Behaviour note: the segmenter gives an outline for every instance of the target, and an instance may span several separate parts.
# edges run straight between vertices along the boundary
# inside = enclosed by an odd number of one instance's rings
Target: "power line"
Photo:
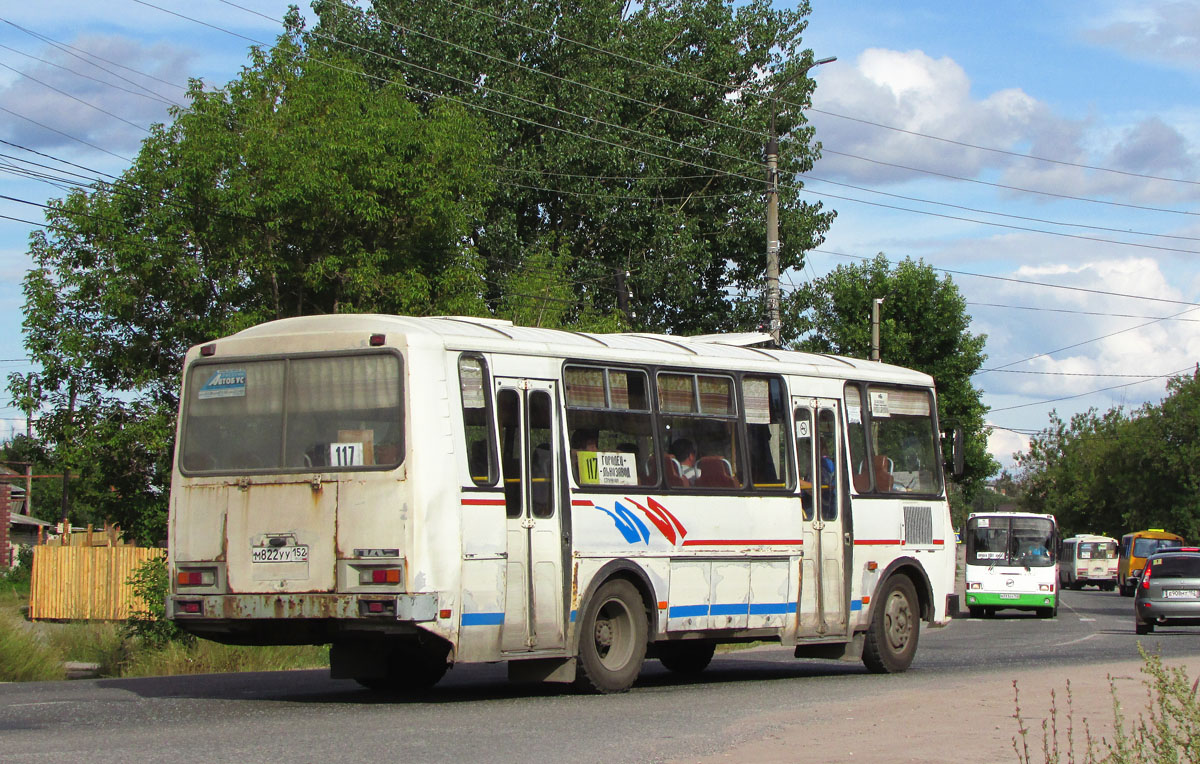
[[[49,84],[6,64],[0,63],[0,67],[7,69],[44,87],[70,99],[129,125],[144,132],[149,133],[149,129],[124,118],[114,113],[75,96],[61,89]]]
[[[83,73],[74,70],[62,65],[21,51],[0,43],[1,48],[42,63],[62,70],[79,77],[140,97],[149,99],[168,106],[179,106],[179,104],[152,93],[137,92]]]
[[[1127,318],[1150,319],[1200,323],[1200,319],[1171,316],[1162,317],[1133,314],[1075,310],[1070,309],[1011,305],[968,301],[964,304],[980,307],[989,307],[1016,310],[1059,313],[1114,318]]]
[[[1004,155],[1054,164],[1117,174],[1137,178],[1195,185],[1200,185],[1200,181],[1187,180],[1150,175],[1044,157],[1013,151],[983,146],[904,129],[865,119],[854,117],[812,107],[808,111],[917,137]]]
[[[953,275],[971,277],[1034,286],[1099,295],[1143,300],[1195,307],[1200,307],[1200,303],[1104,290],[1082,287],[1071,286],[986,274],[936,267],[931,265],[932,270]],[[872,257],[854,255],[817,248],[808,251],[840,257],[861,260],[872,260]],[[1168,316],[1157,320],[1166,320],[1173,317]]]
[[[36,120],[25,116],[0,105],[0,110],[18,118],[26,121],[64,137],[77,142],[126,162],[132,163],[132,159],[108,150],[89,142],[44,124]]]
[[[1170,374],[1150,376],[1146,377],[1140,381],[1113,386],[1074,395],[1005,407],[990,409],[989,414],[1029,407],[1070,400],[1112,390],[1133,386],[1157,379],[1179,376],[1195,367],[1190,366]]]

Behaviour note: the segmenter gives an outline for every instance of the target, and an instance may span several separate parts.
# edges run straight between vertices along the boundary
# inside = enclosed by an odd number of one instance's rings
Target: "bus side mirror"
[[[957,425],[950,430],[943,431],[943,435],[950,447],[950,458],[948,462],[951,468],[951,472],[954,477],[961,476],[965,470],[965,459],[964,438],[962,428]]]

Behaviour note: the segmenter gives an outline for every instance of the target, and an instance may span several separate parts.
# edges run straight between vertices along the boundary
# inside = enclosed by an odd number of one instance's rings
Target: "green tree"
[[[49,207],[46,230],[31,236],[33,267],[25,279],[25,346],[39,368],[39,437],[58,468],[72,472],[73,522],[84,513],[110,518],[146,544],[163,540],[180,362],[188,346],[268,320],[303,314],[337,312],[472,313],[484,310],[483,272],[472,243],[491,184],[482,161],[492,150],[483,124],[452,102],[417,108],[403,82],[377,86],[350,60],[306,37],[295,14],[271,51],[254,50],[241,75],[219,91],[192,84],[189,109],[174,111],[172,124],[155,126],[132,165],[116,183],[73,192]],[[26,378],[9,378],[14,400],[27,394]]]
[[[486,119],[501,151],[494,162],[499,192],[474,240],[487,271],[489,301],[498,314],[524,319],[531,313],[545,316],[547,303],[508,289],[513,274],[528,273],[531,258],[558,280],[559,322],[610,325],[614,315],[625,328],[690,334],[757,327],[764,318],[760,292],[765,266],[764,145],[772,111],[779,111],[782,268],[802,266],[802,252],[819,244],[834,215],[819,204],[800,201],[798,175],[811,169],[819,149],[800,111],[780,103],[807,105],[814,84],[802,74],[813,53],[800,49],[810,5],[799,1],[793,10],[775,10],[767,0],[649,0],[637,4],[605,0],[467,5],[429,0],[375,0],[367,11],[338,0],[317,0],[315,33],[383,81],[405,80],[424,109],[448,100],[468,104]],[[767,98],[781,84],[776,101]]]
[[[1172,530],[1190,539],[1200,538],[1200,415],[1200,376],[1194,374],[1169,380],[1166,396],[1160,404],[1148,404],[1129,415],[1118,407],[1101,414],[1093,410],[1074,415],[1068,423],[1052,412],[1050,425],[1032,438],[1028,451],[1017,457],[1025,505],[1034,511],[1053,513],[1067,532],[1100,532],[1115,536],[1152,526]]]
[[[981,400],[981,391],[973,386],[970,378],[983,365],[986,336],[970,334],[966,302],[949,276],[939,279],[931,266],[907,258],[893,267],[882,253],[871,261],[853,265],[844,265],[787,296],[784,303],[790,335],[803,350],[864,358],[870,355],[870,320],[873,300],[884,298],[880,329],[881,361],[922,371],[933,376],[938,394],[938,415],[943,426],[960,426],[964,431],[965,471],[958,481],[967,503],[1000,465],[986,452],[987,429],[984,423],[986,409]]]

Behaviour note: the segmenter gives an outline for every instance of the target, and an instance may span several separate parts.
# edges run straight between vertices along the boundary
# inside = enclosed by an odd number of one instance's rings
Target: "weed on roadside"
[[[1082,759],[1076,760],[1074,746],[1074,723],[1070,682],[1067,682],[1067,727],[1064,740],[1065,752],[1060,746],[1056,695],[1052,689],[1049,716],[1042,720],[1042,753],[1046,764],[1057,764],[1062,761],[1073,764],[1142,764],[1146,762],[1200,762],[1200,700],[1196,697],[1200,678],[1192,682],[1183,668],[1164,666],[1160,655],[1147,653],[1139,643],[1147,700],[1147,709],[1128,725],[1116,692],[1115,682],[1110,674],[1108,679],[1113,711],[1113,740],[1102,738],[1095,742],[1085,718],[1083,724],[1086,745]],[[1029,750],[1029,730],[1021,710],[1017,682],[1013,680],[1015,714],[1018,730],[1011,742],[1020,764],[1030,764],[1034,761]]]

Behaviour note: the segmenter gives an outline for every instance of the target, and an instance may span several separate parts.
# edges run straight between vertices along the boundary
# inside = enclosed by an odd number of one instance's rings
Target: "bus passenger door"
[[[555,649],[565,647],[563,607],[562,541],[560,495],[560,438],[557,428],[555,382],[539,380],[520,380],[497,378],[497,408],[506,509],[507,563],[505,615],[502,633],[502,651],[509,652]]]
[[[834,400],[794,398],[793,403],[803,519],[803,554],[798,631],[800,637],[820,637],[847,634],[847,595],[844,564],[848,535],[844,520],[844,511],[841,487],[845,468],[842,455],[842,443],[838,402]]]

